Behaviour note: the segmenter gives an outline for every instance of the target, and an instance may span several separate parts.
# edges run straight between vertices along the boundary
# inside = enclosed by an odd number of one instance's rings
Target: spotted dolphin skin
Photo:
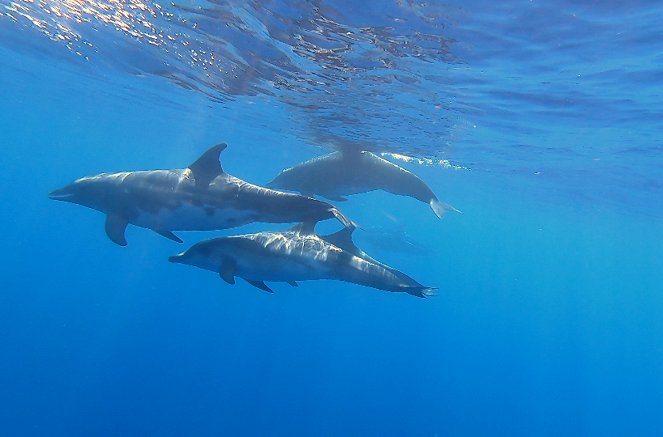
[[[335,217],[346,226],[351,226],[352,222],[333,206],[328,203],[306,196],[278,191],[251,184],[224,172],[219,161],[220,153],[226,148],[226,144],[220,144],[211,148],[192,164],[184,169],[125,172],[84,177],[48,195],[52,199],[79,204],[102,212],[107,215],[105,230],[112,241],[122,246],[126,246],[125,229],[130,224],[150,229],[174,241],[183,242],[171,231],[216,230],[236,227],[254,222],[281,223],[324,220]]]
[[[460,212],[453,207],[440,201],[429,187],[420,178],[403,168],[367,151],[355,151],[348,149],[327,155],[315,158],[284,170],[273,180],[267,185],[268,187],[296,191],[306,195],[319,195],[332,200],[341,201],[346,200],[344,196],[354,194],[367,192],[380,189],[395,194],[411,197],[428,204],[439,219],[448,211]]]
[[[347,227],[336,233],[326,236],[319,236],[313,233],[313,224],[302,224],[286,232],[263,232],[252,234],[223,237],[207,240],[196,244],[184,252],[169,258],[170,262],[191,265],[218,273],[223,280],[230,284],[235,284],[235,277],[240,277],[252,285],[268,292],[274,292],[264,281],[285,282],[297,287],[297,281],[327,279],[344,281],[391,292],[403,292],[419,297],[427,297],[434,294],[434,288],[425,286],[399,271],[377,261],[366,254],[354,245],[352,238],[353,227]]]

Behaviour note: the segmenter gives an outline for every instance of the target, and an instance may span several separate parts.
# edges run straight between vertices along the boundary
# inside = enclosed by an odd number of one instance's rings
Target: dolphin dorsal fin
[[[343,158],[356,157],[360,155],[365,151],[360,148],[355,146],[344,146],[346,147],[341,147],[337,149],[340,154],[341,154]]]
[[[219,160],[221,152],[228,146],[223,142],[212,147],[199,157],[195,162],[188,166],[188,167],[192,172],[197,187],[206,188],[212,180],[218,176],[224,173]]]
[[[326,241],[340,248],[357,256],[362,257],[364,256],[364,252],[355,245],[352,239],[352,235],[355,229],[354,227],[346,227],[335,233],[325,236],[320,237]]]
[[[290,231],[293,232],[300,234],[307,235],[314,234],[314,230],[317,223],[318,222],[312,221],[309,221],[305,222],[299,223],[291,228]]]

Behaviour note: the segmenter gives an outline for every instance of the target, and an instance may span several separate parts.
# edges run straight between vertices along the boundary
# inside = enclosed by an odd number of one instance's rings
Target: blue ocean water
[[[3,250],[0,301],[0,430],[2,435],[381,435],[659,435],[663,426],[663,90],[662,6],[656,2],[484,1],[447,2],[367,1],[172,2],[63,0],[47,1],[0,1],[0,117]],[[427,300],[338,282],[311,281],[294,288],[275,283],[273,296],[240,282],[231,287],[211,273],[165,262],[167,257],[206,237],[288,227],[259,224],[215,233],[180,233],[186,242],[181,246],[142,228],[128,227],[129,247],[117,247],[104,235],[102,214],[48,200],[47,193],[78,177],[108,171],[184,167],[211,145],[229,143],[221,159],[227,172],[262,185],[284,168],[343,144],[382,153],[425,179],[441,199],[464,211],[438,220],[424,204],[379,192],[357,195],[337,206],[365,228],[355,239],[371,255],[440,290]],[[388,245],[374,237],[394,233]]]

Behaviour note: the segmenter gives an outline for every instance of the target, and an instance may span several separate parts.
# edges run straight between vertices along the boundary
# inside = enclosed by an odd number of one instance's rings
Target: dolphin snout
[[[169,262],[176,263],[183,263],[184,252],[179,254],[175,255],[169,257],[168,260]]]
[[[63,188],[57,189],[53,191],[48,194],[49,199],[56,200],[66,200],[70,199],[73,195],[72,191],[71,191],[68,186]]]

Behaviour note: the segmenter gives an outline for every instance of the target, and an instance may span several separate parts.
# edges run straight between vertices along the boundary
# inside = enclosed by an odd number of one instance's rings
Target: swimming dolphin
[[[262,232],[251,234],[221,237],[200,242],[185,251],[168,259],[172,262],[191,265],[218,273],[223,280],[230,284],[235,284],[235,277],[240,277],[252,285],[268,292],[274,292],[264,281],[286,282],[293,286],[297,286],[297,281],[328,279],[344,281],[393,292],[405,292],[418,297],[426,297],[434,294],[434,288],[422,285],[401,272],[375,260],[356,247],[352,241],[353,227],[347,227],[336,233],[325,236],[319,236],[313,233],[314,224],[303,223],[286,232]]]
[[[268,187],[301,192],[306,195],[319,195],[335,201],[343,201],[348,199],[342,196],[372,191],[380,189],[394,194],[408,196],[428,204],[439,219],[448,211],[461,212],[453,207],[440,201],[433,192],[420,178],[403,168],[367,151],[357,151],[349,148],[309,160],[282,171],[277,177],[267,184]]]
[[[362,227],[361,241],[366,243],[370,247],[379,251],[385,251],[396,252],[402,254],[418,256],[430,256],[433,252],[429,247],[415,239],[410,235],[401,227],[390,226],[392,227]]]
[[[335,217],[346,226],[351,226],[352,222],[330,204],[310,197],[268,189],[251,184],[224,172],[219,162],[220,154],[228,146],[220,144],[211,148],[192,164],[183,169],[125,172],[84,177],[48,195],[52,199],[76,203],[107,214],[105,229],[108,237],[120,246],[126,246],[125,231],[128,223],[150,229],[173,241],[182,242],[172,231],[215,230],[237,227],[253,222],[284,223],[326,219]]]

